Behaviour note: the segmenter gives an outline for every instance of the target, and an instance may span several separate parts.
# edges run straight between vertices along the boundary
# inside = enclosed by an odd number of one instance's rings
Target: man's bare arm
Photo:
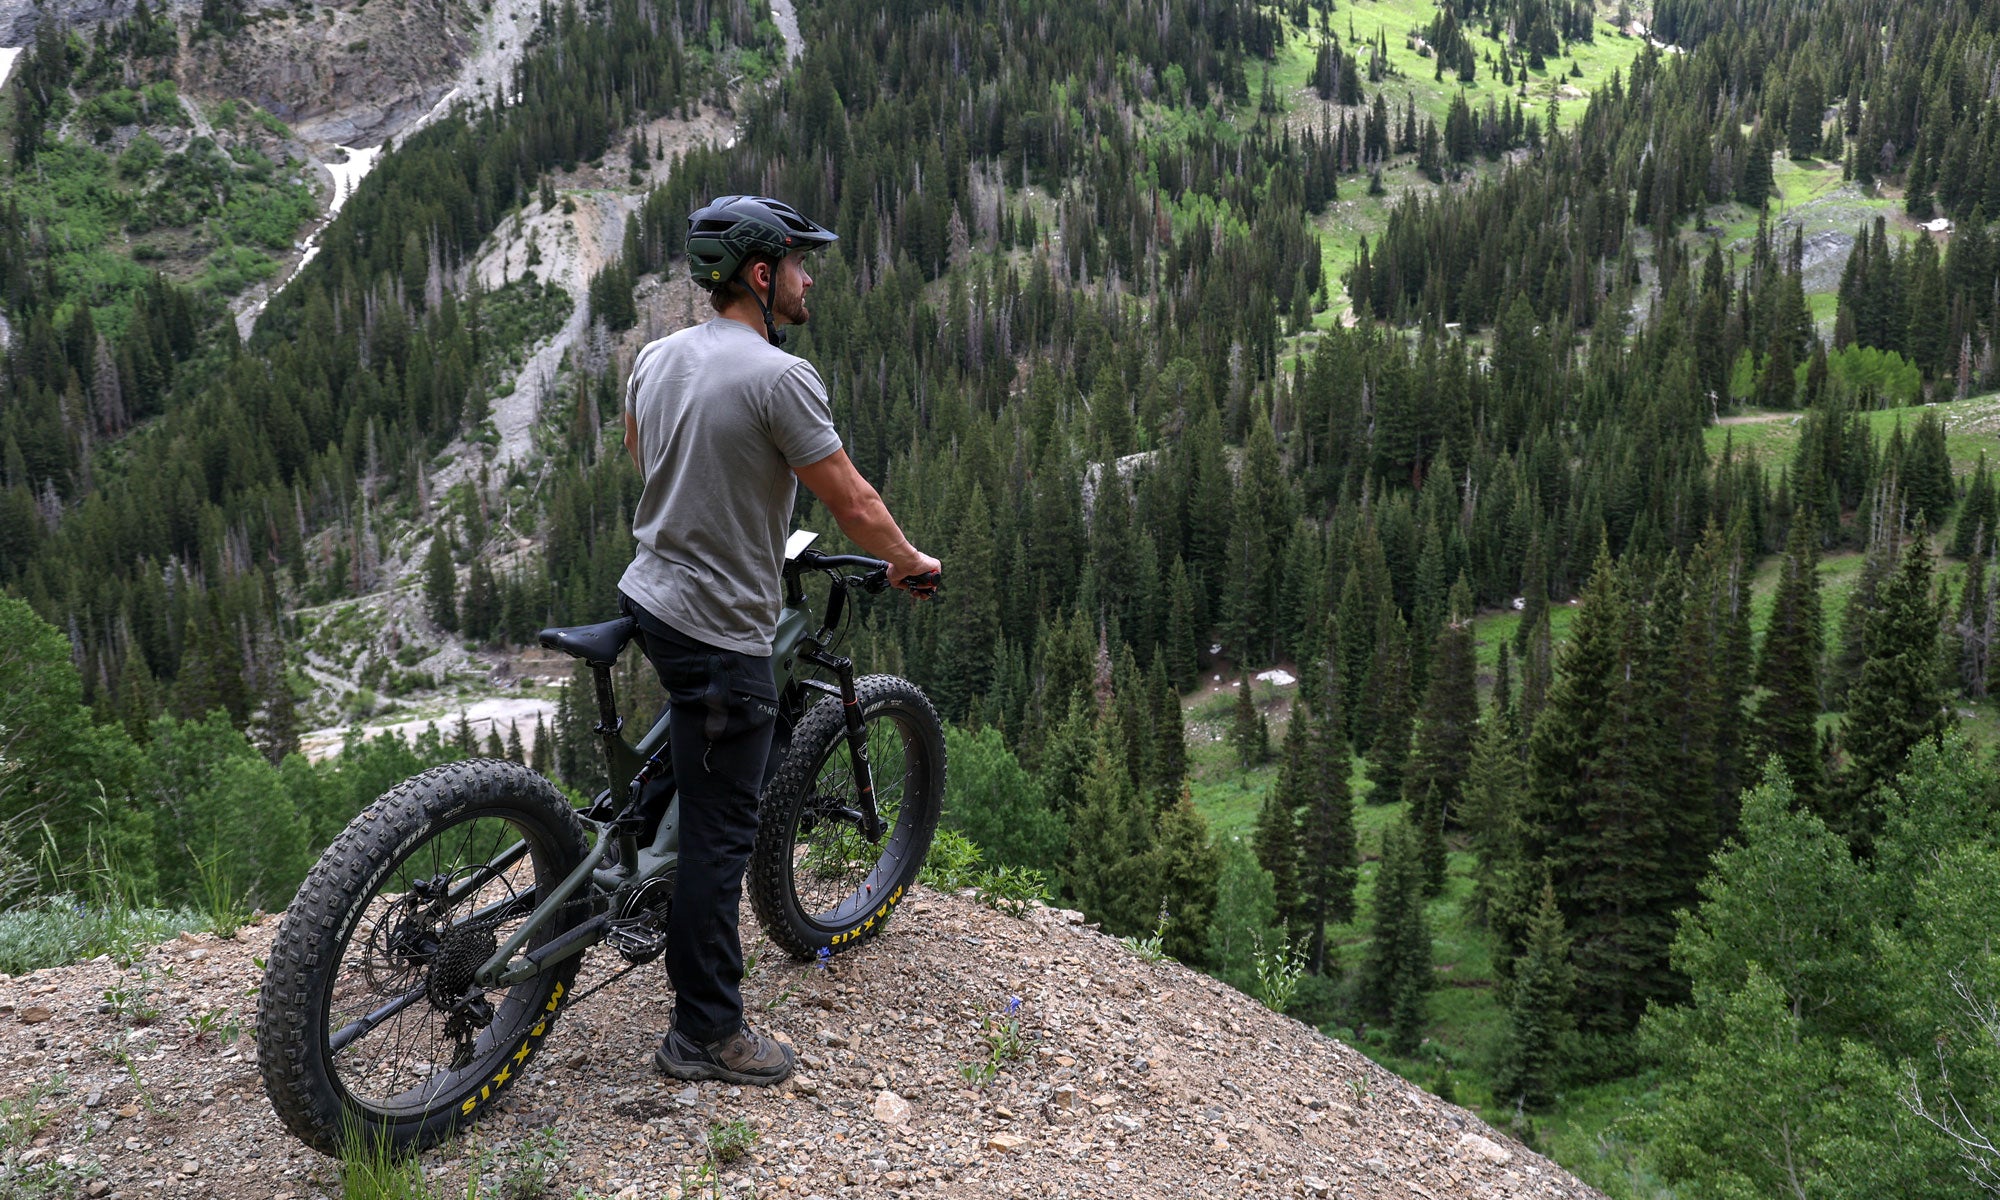
[[[639,456],[639,438],[636,418],[633,412],[628,408],[624,415],[624,444],[628,450],[635,467],[643,475],[645,470]]]
[[[911,545],[873,486],[856,469],[844,450],[837,450],[825,458],[793,471],[830,512],[843,533],[866,553],[890,562],[890,579],[899,586],[903,577],[924,575],[939,569],[939,562]]]

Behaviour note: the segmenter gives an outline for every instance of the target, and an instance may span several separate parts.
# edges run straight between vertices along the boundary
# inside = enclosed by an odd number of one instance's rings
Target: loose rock
[[[909,1122],[913,1109],[909,1102],[894,1092],[885,1089],[878,1093],[873,1104],[873,1114],[877,1121],[887,1126],[898,1127],[905,1125]]]

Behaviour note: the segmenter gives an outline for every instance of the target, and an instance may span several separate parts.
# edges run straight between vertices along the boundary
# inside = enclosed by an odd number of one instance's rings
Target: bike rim
[[[903,714],[884,711],[867,721],[865,726],[878,815],[887,829],[879,843],[870,843],[853,820],[839,815],[842,810],[858,810],[859,799],[845,736],[838,734],[796,809],[791,833],[792,857],[789,885],[797,909],[811,925],[828,932],[847,928],[885,900],[903,872],[905,857],[916,836],[917,808],[912,790],[921,787],[921,745],[915,721]]]
[[[323,1049],[334,1086],[351,1103],[393,1120],[432,1113],[491,1071],[535,1017],[548,977],[540,976],[484,993],[492,1019],[469,1036],[469,1049],[451,1026],[452,1016],[422,995],[337,1050],[331,1043],[346,1027],[427,986],[435,960],[402,954],[426,934],[460,961],[489,956],[483,933],[502,943],[528,919],[525,912],[502,920],[468,920],[472,915],[559,879],[554,848],[511,811],[481,810],[464,813],[397,857],[378,882],[339,953],[339,967],[324,998]],[[476,871],[519,843],[527,848],[509,868],[428,913],[418,911],[414,885],[443,877],[463,887],[477,883]],[[529,946],[541,944],[559,932],[553,925],[538,932]]]

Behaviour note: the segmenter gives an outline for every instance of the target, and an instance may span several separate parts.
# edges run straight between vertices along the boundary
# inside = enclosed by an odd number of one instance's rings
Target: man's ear
[[[743,282],[753,288],[759,296],[766,295],[773,281],[774,266],[768,259],[758,258],[746,265],[742,274]]]

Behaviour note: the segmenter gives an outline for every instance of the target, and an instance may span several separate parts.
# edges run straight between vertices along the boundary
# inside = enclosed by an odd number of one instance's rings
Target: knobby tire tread
[[[260,993],[257,1033],[258,1066],[268,1095],[282,1123],[305,1143],[327,1154],[339,1154],[346,1140],[357,1134],[399,1150],[425,1148],[452,1135],[461,1123],[460,1103],[486,1090],[468,1121],[515,1081],[512,1076],[496,1085],[473,1077],[468,1087],[438,1100],[437,1107],[417,1119],[388,1122],[361,1121],[344,1104],[323,1051],[327,1032],[315,1018],[320,992],[332,985],[319,977],[322,964],[339,967],[341,926],[355,905],[367,903],[405,842],[414,854],[425,830],[468,808],[511,808],[526,821],[541,823],[558,853],[557,878],[581,861],[588,847],[579,817],[552,784],[517,764],[487,758],[442,765],[407,779],[378,798],[352,820],[311,869],[284,915],[271,947]],[[566,993],[582,961],[578,955],[553,968],[533,994],[546,999],[558,983]],[[543,1016],[534,1049],[539,1049],[560,1011]],[[581,915],[558,919],[551,932],[558,932]],[[508,1039],[508,1048],[518,1050],[528,1034]]]
[[[866,912],[839,926],[819,927],[796,905],[789,881],[795,847],[790,837],[796,810],[831,754],[846,754],[844,709],[838,698],[830,697],[811,708],[793,732],[790,751],[763,794],[758,835],[752,855],[748,884],[753,909],[765,934],[796,961],[813,961],[823,949],[842,953],[878,935],[887,924],[888,912],[864,927]],[[870,675],[856,680],[857,704],[866,719],[886,703],[910,718],[925,758],[907,780],[903,805],[916,804],[914,836],[882,892],[899,893],[914,885],[920,873],[942,810],[946,764],[942,722],[930,700],[915,684],[896,676]],[[850,935],[835,944],[836,935]]]

